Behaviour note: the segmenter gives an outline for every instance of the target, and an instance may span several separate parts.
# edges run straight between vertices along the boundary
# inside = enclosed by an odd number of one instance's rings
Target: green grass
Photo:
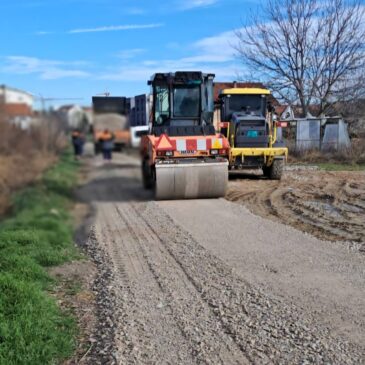
[[[317,165],[321,170],[330,171],[365,171],[365,165],[363,164],[348,164],[336,163],[324,162],[322,163],[318,163],[314,164]]]
[[[18,193],[14,198],[13,216],[0,223],[0,365],[13,365],[23,364],[32,365],[57,363],[71,355],[75,345],[76,326],[71,315],[60,310],[48,291],[52,289],[54,282],[47,273],[46,268],[77,258],[79,254],[73,243],[73,226],[69,212],[73,188],[76,184],[78,163],[74,162],[71,154],[67,152],[62,156],[57,164],[45,173],[41,182]]]

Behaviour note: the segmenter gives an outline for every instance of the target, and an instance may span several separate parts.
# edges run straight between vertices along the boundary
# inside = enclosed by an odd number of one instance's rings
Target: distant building
[[[303,108],[297,105],[279,105],[275,107],[275,111],[279,119],[284,120],[294,120],[306,117],[308,118],[313,118],[318,115],[319,111],[319,106],[317,105],[309,105],[308,108],[307,115],[305,116],[303,112]]]
[[[24,129],[28,127],[31,122],[33,113],[34,96],[28,92],[18,89],[4,85],[0,85],[0,114],[2,114],[4,118],[18,125]]]
[[[82,107],[78,105],[70,104],[72,105],[64,105],[59,107],[56,111],[57,114],[63,123],[66,128],[71,130],[77,128],[83,130],[85,133],[89,130],[92,123],[92,109],[90,108]]]
[[[144,94],[129,98],[129,123],[131,127],[138,126],[143,126],[148,125],[149,121],[149,115],[151,108],[151,96],[148,94]]]

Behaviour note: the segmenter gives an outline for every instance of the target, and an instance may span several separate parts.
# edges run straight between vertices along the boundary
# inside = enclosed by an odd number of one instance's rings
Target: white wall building
[[[0,85],[0,110],[4,117],[10,121],[18,125],[24,129],[28,128],[29,124],[31,123],[33,111],[34,96],[28,92],[18,89],[4,85]]]
[[[34,100],[34,96],[31,94],[25,91],[4,85],[0,85],[0,97],[4,103],[9,104],[24,104],[31,108],[33,108]]]

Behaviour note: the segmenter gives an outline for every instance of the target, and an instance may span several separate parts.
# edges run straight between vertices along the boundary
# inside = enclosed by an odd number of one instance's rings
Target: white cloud
[[[81,33],[102,32],[119,31],[130,30],[145,29],[158,28],[163,26],[165,24],[159,23],[154,23],[150,24],[133,24],[110,26],[106,26],[91,28],[83,28],[70,30],[66,33],[73,34]]]
[[[151,75],[158,72],[173,72],[178,70],[181,71],[188,71],[197,70],[209,73],[215,73],[216,79],[233,80],[237,75],[239,70],[233,65],[226,65],[222,66],[218,65],[205,65],[183,64],[178,60],[169,60],[165,61],[160,61],[158,66],[154,65],[149,66],[141,64],[139,65],[130,65],[116,69],[111,70],[101,75],[99,79],[103,80],[118,81],[146,81],[150,79]]]
[[[181,70],[201,70],[205,72],[212,72],[216,74],[217,79],[224,79],[228,80],[235,79],[240,72],[240,65],[238,65],[235,55],[236,51],[233,47],[237,43],[236,31],[232,30],[218,34],[218,35],[201,39],[195,42],[188,48],[190,55],[176,59],[161,59],[163,60],[150,59],[144,60],[138,63],[134,62],[128,63],[116,68],[111,68],[98,77],[104,80],[127,81],[141,81],[148,80],[153,73]]]
[[[221,0],[181,0],[180,3],[179,8],[183,10],[185,10],[202,7],[206,7],[217,3]]]
[[[53,34],[53,32],[45,31],[39,31],[35,32],[35,35],[41,36],[46,35]]]
[[[222,62],[232,60],[235,58],[235,54],[236,52],[234,48],[237,45],[238,41],[236,34],[237,30],[232,30],[221,33],[215,36],[209,37],[204,38],[198,41],[193,44],[193,48],[199,51],[201,55],[203,55],[206,57],[212,57],[212,59],[221,59]]]
[[[71,77],[82,78],[90,75],[90,74],[75,67],[80,66],[84,66],[87,64],[81,61],[71,62],[67,62],[61,61],[40,59],[35,57],[19,56],[9,56],[5,58],[5,65],[1,67],[1,71],[9,73],[25,75],[30,74],[38,74],[41,79],[50,80]]]

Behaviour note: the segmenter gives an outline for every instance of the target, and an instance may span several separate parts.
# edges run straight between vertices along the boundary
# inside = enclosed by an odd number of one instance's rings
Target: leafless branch
[[[315,103],[319,105],[319,113],[323,115],[327,111],[333,102],[346,98],[350,98],[357,93],[359,89],[365,90],[365,84],[358,83],[365,81],[364,77],[358,77],[356,83],[350,81],[365,71],[365,49],[364,45],[365,37],[365,8],[359,0],[348,1],[344,0],[269,0],[263,14],[251,16],[250,25],[246,25],[243,30],[237,33],[238,41],[237,52],[243,63],[257,76],[265,80],[282,99],[289,103],[299,103],[306,116],[309,105]]]

